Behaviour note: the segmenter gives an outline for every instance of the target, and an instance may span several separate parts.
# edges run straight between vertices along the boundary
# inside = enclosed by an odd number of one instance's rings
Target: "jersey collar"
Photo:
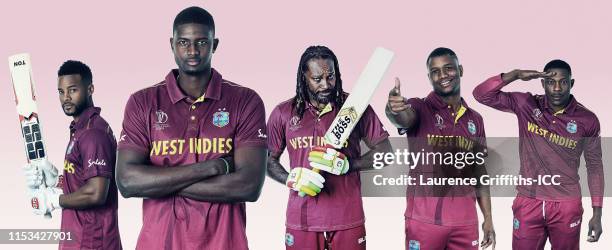
[[[204,101],[204,97],[207,99],[219,100],[221,96],[221,92],[222,76],[213,67],[212,72],[211,79],[203,96],[193,101],[194,102],[199,102]],[[173,68],[168,74],[165,79],[168,91],[169,96],[173,104],[175,104],[181,100],[189,98],[187,95],[185,95],[179,87],[176,78],[178,75],[178,70]]]
[[[426,102],[430,104],[438,110],[447,109],[451,108],[450,107],[440,96],[433,91],[425,98]],[[454,118],[454,123],[457,123],[458,121],[469,109],[468,105],[466,103],[462,97],[461,99],[461,105]],[[454,113],[454,110],[453,112],[450,113]]]
[[[79,117],[79,118],[78,122],[72,121],[70,125],[70,130],[72,131],[83,128],[88,127],[90,118],[94,116],[95,115],[99,115],[101,111],[101,108],[92,106],[93,107],[89,107],[83,111]]]
[[[557,115],[565,113],[572,115],[574,112],[577,106],[577,102],[573,95],[570,95],[570,100],[568,104],[565,108],[560,110],[556,112],[553,111],[548,104],[548,99],[546,95],[544,95],[543,99],[543,103],[542,105],[554,115],[556,116]]]
[[[321,117],[327,113],[333,111],[333,107],[332,102],[328,103],[323,109],[324,110],[319,111],[318,108],[314,107],[310,102],[305,102],[307,103],[306,108],[307,109],[312,113],[319,117]]]

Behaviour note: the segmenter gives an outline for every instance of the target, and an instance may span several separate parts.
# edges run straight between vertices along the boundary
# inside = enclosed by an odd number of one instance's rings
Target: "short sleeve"
[[[262,99],[253,91],[252,94],[246,97],[246,100],[239,109],[240,113],[238,117],[238,123],[236,133],[234,140],[234,144],[236,147],[247,146],[267,147],[267,140],[265,118],[265,108]]]
[[[99,129],[89,129],[80,136],[78,142],[79,151],[83,170],[82,178],[86,180],[90,178],[99,176],[109,178],[113,178],[113,173],[115,165],[116,153],[117,146],[114,138],[112,132]]]
[[[141,103],[138,102],[136,96],[132,95],[127,102],[124,113],[124,117],[122,125],[122,130],[119,138],[118,147],[120,149],[132,149],[147,154],[150,150],[150,139],[147,123],[147,115]]]
[[[268,136],[267,141],[268,149],[273,153],[277,154],[282,153],[286,146],[285,141],[285,127],[284,122],[282,118],[282,113],[278,105],[272,112],[268,120],[267,127],[267,134]]]
[[[376,114],[369,104],[359,122],[360,133],[362,138],[371,145],[375,145],[379,143],[385,139],[389,137],[389,134]]]

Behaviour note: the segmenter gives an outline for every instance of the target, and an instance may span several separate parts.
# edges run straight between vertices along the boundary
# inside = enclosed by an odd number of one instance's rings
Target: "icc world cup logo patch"
[[[213,125],[214,125],[221,128],[229,124],[229,120],[230,120],[229,116],[229,112],[225,111],[225,109],[219,109],[219,111],[213,114]]]

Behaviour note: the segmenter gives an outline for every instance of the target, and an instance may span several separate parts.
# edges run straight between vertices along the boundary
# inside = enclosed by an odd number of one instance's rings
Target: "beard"
[[[87,102],[85,101],[82,102],[74,104],[74,108],[72,110],[68,111],[65,109],[64,108],[62,104],[62,109],[67,116],[77,116],[81,114],[87,107]]]
[[[322,95],[321,92],[316,93],[312,91],[309,89],[307,89],[310,100],[313,100],[320,104],[326,104],[330,103],[333,99],[334,97],[335,89],[326,91],[326,93],[329,92],[329,94]]]

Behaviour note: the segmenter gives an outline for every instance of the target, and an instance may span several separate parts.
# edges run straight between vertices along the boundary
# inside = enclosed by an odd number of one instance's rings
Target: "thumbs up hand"
[[[395,77],[395,87],[390,90],[387,105],[390,111],[393,115],[396,115],[400,112],[405,110],[409,107],[408,106],[406,102],[407,99],[402,96],[401,97],[401,92],[400,88],[401,84],[399,78]]]

